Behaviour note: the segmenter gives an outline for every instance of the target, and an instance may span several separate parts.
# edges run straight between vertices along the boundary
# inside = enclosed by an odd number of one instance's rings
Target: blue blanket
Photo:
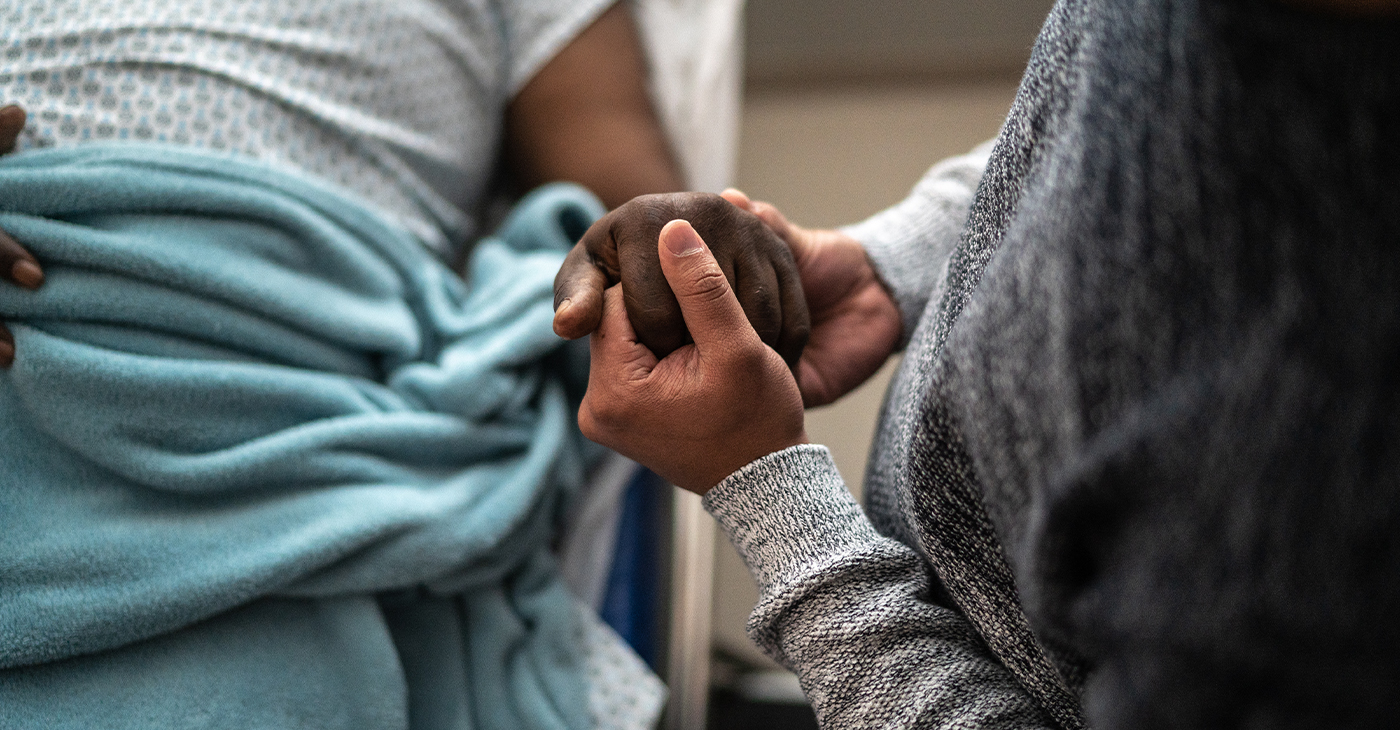
[[[583,479],[584,445],[573,424],[573,402],[587,362],[551,335],[551,281],[566,248],[603,209],[589,194],[573,186],[545,187],[522,202],[497,235],[476,245],[464,284],[409,235],[346,193],[290,172],[159,145],[91,146],[26,153],[0,160],[0,227],[30,247],[45,265],[49,283],[37,294],[0,286],[0,315],[11,324],[19,353],[12,370],[0,374],[0,727],[140,727],[395,728],[413,725],[468,728],[581,728],[589,723],[572,607],[547,550],[565,500]]]

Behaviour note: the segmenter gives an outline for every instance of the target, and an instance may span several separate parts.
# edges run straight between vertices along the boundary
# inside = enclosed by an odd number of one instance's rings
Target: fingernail
[[[0,367],[8,367],[12,364],[14,356],[14,345],[7,341],[0,339]]]
[[[673,256],[682,257],[692,255],[700,252],[703,248],[703,242],[690,224],[683,220],[676,220],[667,224],[665,228],[674,229],[666,238],[666,244],[669,251]],[[662,233],[666,233],[664,228]]]
[[[556,307],[555,312],[556,317],[566,312],[572,305],[571,299],[565,299]]]
[[[11,273],[14,280],[20,285],[30,289],[36,289],[44,283],[44,275],[41,269],[31,261],[20,259],[13,264]]]

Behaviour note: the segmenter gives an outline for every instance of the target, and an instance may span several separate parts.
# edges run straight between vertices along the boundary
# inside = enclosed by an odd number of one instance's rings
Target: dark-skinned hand
[[[36,289],[44,282],[44,275],[38,263],[29,252],[5,232],[0,231],[0,278],[30,290]],[[0,155],[13,151],[17,140],[26,123],[26,114],[19,106],[11,105],[0,108]],[[15,352],[13,336],[4,323],[0,321],[0,367],[8,368],[12,364]]]
[[[860,243],[840,231],[802,228],[787,221],[773,205],[749,199],[744,193],[730,188],[720,196],[736,209],[752,214],[783,242],[794,258],[806,307],[805,320],[810,336],[794,371],[806,407],[829,404],[867,380],[893,352],[902,334],[901,316],[891,295],[885,289]],[[651,284],[661,275],[651,226],[664,225],[665,215],[661,214],[648,227],[642,242],[632,241],[623,249],[611,248],[614,239],[603,237],[585,238],[573,251],[555,281],[556,332],[571,339],[592,332],[599,326],[604,290],[618,280],[618,270],[641,272],[634,276]],[[675,348],[675,338],[657,346],[654,334],[642,335],[643,327],[676,327],[632,302],[631,282],[622,287],[629,300],[627,311],[640,340],[661,357]],[[719,257],[733,258],[735,247],[772,244],[769,238],[750,234],[740,239],[729,231],[719,232],[713,226],[699,233]],[[726,215],[725,220],[750,225],[751,217]],[[778,351],[791,366],[790,352]],[[646,320],[642,328],[634,326],[638,320]],[[744,312],[753,320],[747,305]],[[669,318],[674,310],[663,312]]]
[[[676,292],[695,341],[660,359],[638,340],[622,301],[627,292],[627,283],[605,290],[603,318],[590,343],[590,372],[587,392],[579,408],[578,423],[583,435],[643,464],[677,486],[701,495],[738,468],[763,456],[806,441],[802,398],[791,371],[773,349],[760,341],[705,242],[685,220],[667,223],[654,244],[668,289]]]
[[[776,207],[764,202],[751,200],[741,191],[730,189],[721,194],[731,203],[756,215],[788,245],[795,259],[807,301],[811,323],[811,335],[796,372],[805,407],[830,404],[863,383],[880,368],[898,345],[903,327],[897,305],[881,281],[861,244],[840,230],[809,229],[790,223]]]
[[[755,215],[718,195],[701,193],[676,193],[636,197],[597,221],[569,254],[555,280],[555,332],[570,340],[596,331],[603,315],[603,291],[621,282],[626,313],[638,340],[660,359],[693,341],[675,296],[662,271],[657,244],[663,226],[674,220],[686,220],[707,243],[744,313],[763,343],[775,350],[795,372],[810,332],[810,319],[797,268],[788,245]]]

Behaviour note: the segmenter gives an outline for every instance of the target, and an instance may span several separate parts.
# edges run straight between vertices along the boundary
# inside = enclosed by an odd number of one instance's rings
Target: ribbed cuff
[[[946,274],[946,262],[960,239],[967,216],[994,142],[989,140],[967,154],[945,160],[932,167],[904,200],[862,222],[840,229],[862,244],[876,271],[899,307],[904,328],[901,349],[912,335],[933,293]]]
[[[794,580],[803,572],[804,566],[825,562],[824,557],[847,552],[856,545],[882,540],[846,487],[826,447],[818,445],[799,445],[762,457],[730,475],[707,493],[702,504],[718,520],[763,590]]]
[[[896,350],[903,350],[907,345],[928,302],[933,283],[943,274],[943,266],[912,265],[909,259],[920,258],[917,249],[902,242],[917,240],[923,220],[919,217],[906,215],[896,206],[861,223],[839,229],[861,243],[879,279],[894,300],[899,310],[902,326],[901,340],[896,344]]]

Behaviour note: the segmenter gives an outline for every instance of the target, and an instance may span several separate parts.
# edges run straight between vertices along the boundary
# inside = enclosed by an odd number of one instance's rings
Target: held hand
[[[31,254],[6,233],[0,230],[0,278],[30,290],[36,289],[45,281],[42,269]],[[26,121],[26,114],[17,106],[11,105],[0,108],[0,155],[12,151]],[[15,352],[13,335],[0,321],[0,367],[8,367],[12,364]]]
[[[639,340],[661,358],[691,341],[674,294],[664,279],[657,252],[657,238],[667,220],[687,219],[710,246],[743,311],[763,342],[773,347],[794,369],[808,339],[809,319],[796,265],[787,245],[754,215],[733,205],[718,195],[695,193],[640,196],[613,211],[593,225],[568,256],[555,280],[555,332],[569,340],[589,334],[598,327],[602,314],[604,289],[621,281],[626,309]]]
[[[811,319],[811,335],[796,372],[804,401],[808,407],[829,404],[861,384],[875,373],[892,353],[902,334],[902,323],[897,306],[877,276],[860,243],[835,230],[808,230],[792,224],[771,204],[750,200],[741,192],[731,189],[721,194],[731,203],[756,215],[789,246],[795,258]]]
[[[801,396],[791,373],[777,353],[764,344],[749,323],[720,266],[697,232],[685,221],[671,221],[661,231],[658,243],[660,266],[694,340],[659,360],[636,336],[624,307],[625,284],[605,290],[601,322],[591,339],[592,364],[588,389],[579,411],[579,424],[585,436],[644,464],[678,486],[702,494],[737,469],[762,456],[806,441]]]

